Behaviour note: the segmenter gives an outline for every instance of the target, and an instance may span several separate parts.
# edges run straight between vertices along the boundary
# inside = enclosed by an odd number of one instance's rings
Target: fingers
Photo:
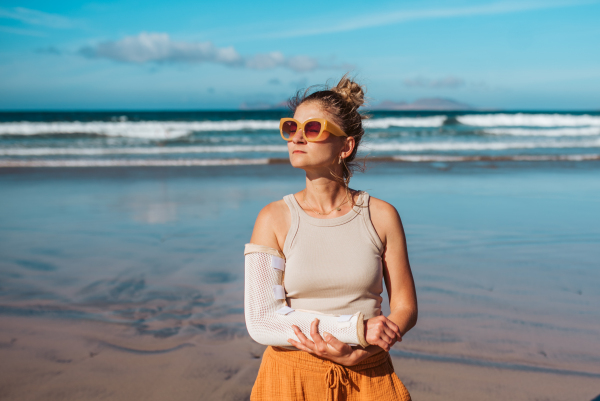
[[[381,334],[379,339],[373,345],[377,345],[384,349],[385,351],[389,351],[394,341],[389,337],[385,334]]]
[[[367,320],[367,341],[371,344],[379,346],[384,350],[388,351],[394,343],[402,339],[399,327],[395,323],[383,316],[378,316]]]
[[[394,334],[387,334],[391,337],[396,337],[398,342],[402,340],[402,335],[398,326],[392,321],[388,319],[386,319],[386,324],[388,327]]]
[[[300,342],[289,339],[288,338],[288,342],[300,349],[304,350],[308,352],[314,352],[315,350],[315,344],[307,338],[297,326],[293,325],[292,324],[292,329],[293,329],[296,335]],[[300,347],[295,344],[300,344],[301,346]]]
[[[386,326],[384,326],[383,331],[383,332],[389,338],[389,342],[387,339],[385,340],[391,345],[397,341],[398,341],[398,336],[397,332]]]
[[[298,339],[298,341],[291,339],[291,338],[287,340],[290,344],[299,349],[308,352],[321,356],[347,357],[357,351],[347,344],[340,341],[329,333],[323,333],[323,337],[318,331],[319,319],[315,319],[311,324],[310,329],[310,335],[313,341],[312,341],[296,326],[292,324],[292,328]],[[381,341],[382,349],[386,342]],[[387,339],[389,340],[388,336],[384,334]],[[389,350],[389,345],[387,349]]]
[[[340,341],[336,338],[330,334],[324,331],[323,335],[326,342],[329,346],[333,348],[340,353],[343,353],[352,352],[352,348],[347,344]]]
[[[311,324],[310,334],[314,342],[316,349],[321,353],[325,353],[327,350],[327,343],[326,343],[318,332],[318,328],[319,320],[315,319]]]
[[[302,343],[292,339],[288,339],[287,341],[292,345],[300,350],[301,350],[312,353],[313,351],[309,348],[302,344]]]

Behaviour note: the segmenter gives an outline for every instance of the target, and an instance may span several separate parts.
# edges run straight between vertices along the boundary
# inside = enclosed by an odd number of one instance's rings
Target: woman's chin
[[[299,168],[303,169],[310,166],[307,163],[296,160],[291,160],[290,163],[294,168]]]
[[[290,158],[290,162],[293,167],[300,167],[305,165],[310,164],[305,153],[295,153],[290,155],[289,160]]]

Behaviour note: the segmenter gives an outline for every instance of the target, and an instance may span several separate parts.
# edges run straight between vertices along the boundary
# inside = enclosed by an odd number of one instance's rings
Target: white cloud
[[[299,72],[310,71],[316,69],[318,65],[317,61],[313,58],[306,56],[293,56],[287,60],[287,65],[294,70]]]
[[[80,51],[85,56],[92,57],[105,58],[123,62],[136,63],[176,61],[193,62],[213,62],[231,65],[238,65],[242,62],[242,58],[232,47],[222,48],[217,48],[211,42],[197,43],[173,42],[167,33],[147,33],[143,32],[136,36],[129,36],[117,41],[107,41],[94,46],[83,47]]]
[[[431,79],[422,77],[408,78],[403,80],[404,85],[408,87],[433,88],[458,88],[466,85],[465,81],[461,78],[453,76],[447,76],[447,77],[436,79]]]
[[[59,28],[63,29],[68,28],[73,28],[74,24],[72,20],[57,14],[51,14],[36,10],[20,7],[8,8],[0,7],[0,18],[17,20],[25,24],[41,26],[53,28]]]
[[[286,63],[286,58],[282,53],[278,52],[272,52],[267,54],[262,54],[256,55],[246,59],[245,63],[248,68],[257,69],[271,69],[277,67]]]
[[[274,52],[249,56],[242,56],[232,47],[218,48],[210,42],[179,42],[171,40],[167,33],[149,33],[143,32],[136,36],[129,36],[117,41],[107,41],[94,46],[88,46],[80,49],[80,54],[92,58],[104,58],[127,63],[170,62],[185,62],[194,63],[211,62],[230,66],[261,70],[281,67],[290,69],[299,72],[311,71],[321,67],[315,59],[307,56],[297,56],[287,57],[279,52]]]

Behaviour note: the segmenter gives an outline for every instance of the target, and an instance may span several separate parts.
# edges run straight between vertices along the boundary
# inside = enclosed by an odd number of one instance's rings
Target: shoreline
[[[84,160],[78,159],[72,160],[68,159],[52,160],[0,160],[0,168],[37,168],[41,167],[52,168],[123,167],[171,167],[226,166],[277,165],[282,164],[289,165],[289,158],[230,158],[228,159],[98,159]],[[573,155],[524,155],[502,156],[454,156],[432,155],[407,155],[374,157],[368,158],[365,162],[382,163],[440,163],[503,162],[577,162],[600,161],[600,154],[575,154]]]

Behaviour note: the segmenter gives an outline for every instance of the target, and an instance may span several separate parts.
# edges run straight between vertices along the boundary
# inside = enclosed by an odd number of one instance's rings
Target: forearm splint
[[[352,315],[336,315],[324,314],[315,311],[295,310],[289,307],[286,302],[286,296],[283,284],[285,265],[284,255],[275,249],[269,247],[253,244],[245,244],[245,316],[247,328],[250,335],[256,342],[266,345],[277,346],[289,346],[288,338],[297,339],[291,325],[296,325],[310,339],[310,325],[315,318],[319,319],[319,333],[328,332],[340,341],[350,344],[359,344],[364,347],[368,346],[364,334],[364,317],[360,311]]]

